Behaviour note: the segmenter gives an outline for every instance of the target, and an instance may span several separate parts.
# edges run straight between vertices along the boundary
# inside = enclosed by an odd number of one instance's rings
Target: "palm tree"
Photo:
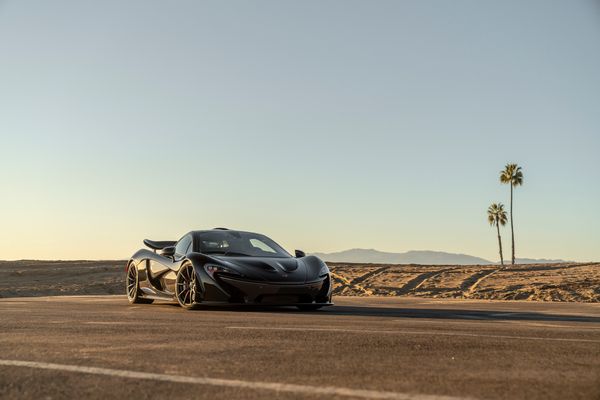
[[[501,224],[503,227],[507,221],[507,216],[502,203],[493,203],[488,209],[487,213],[488,215],[488,221],[491,226],[496,226],[497,230],[501,265],[504,265],[503,256],[501,237],[499,228]]]
[[[512,249],[512,263],[514,266],[515,260],[515,244],[514,237],[513,214],[513,188],[523,184],[523,174],[520,167],[514,163],[510,163],[505,166],[505,169],[500,172],[500,182],[504,184],[510,184],[510,221],[511,227]]]

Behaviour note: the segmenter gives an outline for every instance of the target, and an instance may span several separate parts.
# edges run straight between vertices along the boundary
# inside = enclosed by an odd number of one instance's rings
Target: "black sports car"
[[[150,303],[154,300],[176,300],[183,308],[194,309],[201,305],[243,304],[247,305],[296,306],[303,310],[315,310],[323,306],[331,305],[332,288],[330,272],[326,264],[316,256],[307,256],[297,249],[294,257],[272,240],[261,234],[218,228],[211,230],[193,231],[186,234],[178,241],[154,241],[146,239],[144,243],[153,250],[141,249],[132,256],[126,267],[126,281],[127,295],[130,303]]]

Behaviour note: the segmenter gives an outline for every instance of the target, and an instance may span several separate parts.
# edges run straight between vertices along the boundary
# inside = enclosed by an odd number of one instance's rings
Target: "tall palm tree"
[[[514,163],[510,163],[505,166],[505,169],[500,172],[500,182],[504,184],[510,184],[510,223],[511,227],[512,249],[512,263],[514,266],[515,260],[515,243],[514,236],[513,213],[513,188],[523,184],[523,174],[520,167]]]
[[[503,227],[507,221],[507,216],[502,203],[493,203],[487,210],[488,217],[488,221],[491,226],[496,226],[497,230],[501,265],[504,265],[503,256],[501,237],[499,228],[501,224]]]

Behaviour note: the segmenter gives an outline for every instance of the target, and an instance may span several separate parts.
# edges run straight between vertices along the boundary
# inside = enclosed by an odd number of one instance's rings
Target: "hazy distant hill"
[[[515,261],[516,264],[544,264],[561,263],[565,263],[569,262],[569,261],[558,259],[540,259],[520,258],[516,258]],[[510,260],[507,261],[510,263]]]
[[[481,258],[464,254],[459,254],[434,251],[410,251],[402,253],[398,253],[384,252],[373,249],[352,249],[343,251],[331,253],[311,253],[326,261],[333,262],[366,263],[397,264],[449,265],[465,265],[494,264],[498,263]],[[564,263],[564,260],[556,260],[517,258],[515,263],[522,264],[545,263]]]
[[[335,262],[366,263],[401,264],[422,264],[427,265],[450,264],[464,265],[485,264],[493,264],[489,260],[464,254],[457,254],[433,251],[410,251],[403,253],[397,253],[383,252],[372,249],[353,249],[332,253],[312,253],[326,261]]]

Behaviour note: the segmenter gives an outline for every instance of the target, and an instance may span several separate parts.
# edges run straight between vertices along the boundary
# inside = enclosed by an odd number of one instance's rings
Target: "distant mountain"
[[[383,252],[372,249],[352,249],[333,253],[312,253],[326,261],[333,262],[366,263],[401,264],[446,265],[465,265],[488,264],[493,264],[493,262],[481,258],[463,254],[458,254],[433,251],[411,251],[400,253]]]
[[[373,249],[351,249],[338,252],[330,253],[311,253],[326,261],[333,262],[364,263],[389,264],[411,264],[434,265],[465,265],[498,264],[500,262],[494,262],[481,258],[464,254],[449,253],[436,251],[410,251],[402,253],[383,252]],[[555,263],[563,263],[568,262],[563,260],[516,258],[516,264]]]
[[[516,258],[515,261],[516,264],[541,264],[562,263],[568,263],[569,261],[558,259],[540,259],[520,258]],[[510,259],[509,262],[510,264]]]

